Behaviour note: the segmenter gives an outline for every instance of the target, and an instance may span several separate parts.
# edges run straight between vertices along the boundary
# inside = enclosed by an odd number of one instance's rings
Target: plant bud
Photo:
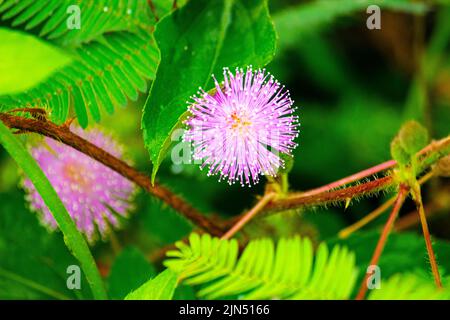
[[[419,151],[427,145],[428,141],[428,132],[426,128],[416,121],[409,121],[403,125],[398,135],[402,147],[409,155],[413,155]]]
[[[392,141],[390,146],[391,154],[392,158],[402,165],[407,165],[410,161],[410,155],[403,149],[399,136],[396,136]]]

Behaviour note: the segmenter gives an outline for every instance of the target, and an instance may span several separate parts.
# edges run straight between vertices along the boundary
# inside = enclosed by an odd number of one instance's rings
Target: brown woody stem
[[[148,176],[138,171],[124,162],[70,131],[68,126],[59,126],[44,119],[31,119],[0,112],[0,119],[5,125],[22,133],[31,132],[52,138],[74,148],[100,162],[138,185],[151,194],[168,204],[199,228],[215,236],[222,236],[227,227],[232,226],[249,213],[245,213],[227,221],[213,220],[205,216],[168,189],[158,184],[152,185]],[[333,190],[335,188],[390,168],[395,165],[395,161],[391,160],[337,181],[328,185],[305,192],[290,193],[283,197],[270,200],[260,211],[262,212],[278,212],[311,206],[331,204],[364,195],[368,195],[388,188],[396,184],[392,176],[381,177],[365,183],[341,189]],[[425,169],[450,152],[450,136],[441,140],[433,142],[418,153],[421,171]]]
[[[70,146],[96,160],[120,174],[144,189],[149,193],[168,204],[187,219],[200,228],[216,236],[221,236],[224,231],[217,223],[207,218],[188,203],[165,187],[155,183],[153,186],[148,176],[138,171],[126,163],[74,133],[66,126],[59,126],[49,121],[45,121],[33,119],[29,119],[4,113],[0,113],[0,120],[4,122],[8,127],[34,133],[38,133]]]

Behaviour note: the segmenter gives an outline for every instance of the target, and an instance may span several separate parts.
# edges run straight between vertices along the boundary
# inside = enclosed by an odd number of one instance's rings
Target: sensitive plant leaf
[[[64,240],[67,246],[72,253],[78,260],[92,290],[93,296],[97,299],[106,299],[106,294],[102,280],[94,260],[87,244],[83,236],[78,231],[74,222],[71,218],[57,194],[48,180],[34,159],[19,141],[1,121],[0,123],[0,143],[21,168],[32,182],[53,215],[60,229],[64,235]]]
[[[272,59],[275,49],[276,35],[268,11],[266,0],[226,0],[216,1],[201,0],[190,2],[183,7],[159,22],[155,31],[155,37],[161,53],[161,60],[156,77],[151,89],[151,93],[145,104],[142,125],[145,143],[149,151],[153,166],[152,179],[154,179],[160,165],[171,143],[170,138],[171,132],[178,126],[187,109],[186,102],[197,90],[200,85],[207,90],[211,88],[211,74],[221,75],[223,67],[243,67],[250,64],[256,67],[262,67]]]
[[[76,1],[68,0],[40,0],[36,1],[24,0],[6,0],[0,2],[0,20],[9,20],[13,27],[19,27],[25,30],[38,29],[40,37],[64,46],[76,47],[93,40],[106,33],[125,31],[150,30],[155,21],[152,17],[149,7],[145,1],[139,0],[80,0]]]
[[[129,100],[136,101],[139,95],[147,91],[147,81],[154,77],[158,60],[158,56],[152,34],[142,33],[137,34],[124,32],[106,34],[100,39],[81,46],[73,54],[74,61],[51,75],[46,81],[26,91],[12,95],[0,95],[0,104],[4,110],[23,107],[42,107],[48,110],[54,122],[61,123],[65,121],[73,110],[77,116],[79,124],[85,128],[88,124],[89,114],[93,120],[97,122],[101,121],[101,112],[105,111],[109,114],[113,113],[116,107],[123,107],[127,105]]]
[[[309,238],[281,238],[275,246],[272,240],[268,239],[251,240],[241,254],[239,254],[237,240],[222,240],[206,235],[191,234],[188,244],[180,241],[175,244],[178,249],[167,253],[168,258],[163,264],[178,273],[181,280],[190,285],[202,285],[198,293],[201,298],[212,299],[234,297],[246,299],[348,299],[357,287],[357,267],[355,263],[355,255],[344,246],[336,245],[331,250],[322,242],[315,251]],[[437,289],[432,279],[423,273],[415,273],[397,274],[399,266],[395,267],[396,273],[392,277],[380,263],[381,273],[381,288],[370,292],[368,299],[449,299],[450,291]],[[370,256],[373,251],[366,248],[366,255]],[[366,270],[367,262],[358,269]],[[366,274],[360,272],[361,278]]]
[[[167,269],[159,274],[154,278],[150,280],[140,287],[126,296],[124,300],[171,300],[174,294],[177,285],[177,281],[178,277],[177,273]]]
[[[354,254],[343,247],[335,246],[330,252],[325,244],[320,245],[314,254],[312,243],[308,238],[293,237],[280,239],[276,245],[269,239],[251,240],[239,257],[237,240],[221,240],[217,238],[212,238],[209,234],[200,235],[193,233],[189,239],[189,245],[181,241],[176,243],[178,250],[167,252],[168,259],[163,263],[169,268],[180,274],[180,279],[191,285],[204,285],[198,294],[201,298],[214,299],[232,296],[237,296],[241,299],[347,299],[351,293],[357,276]]]
[[[55,47],[44,42],[33,36],[24,33],[3,28],[0,28],[0,72],[1,76],[0,81],[0,95],[17,93],[23,91],[32,87],[49,77],[52,73],[70,63],[72,59],[71,56]]]
[[[113,264],[110,275],[108,279],[109,288],[108,292],[111,299],[122,299],[130,292],[136,289],[146,282],[150,278],[156,275],[156,270],[148,261],[144,255],[135,247],[126,247],[116,259]]]
[[[381,285],[379,289],[371,290],[368,299],[373,300],[450,300],[450,291],[446,288],[442,289],[438,289],[435,284],[431,279],[424,279],[417,275],[405,273],[407,274],[397,274],[386,280],[382,280]]]
[[[1,24],[29,32],[38,33],[39,37],[72,53],[74,61],[37,86],[27,87],[27,91],[19,90],[20,94],[4,95],[0,92],[0,109],[7,110],[15,108],[38,107],[48,109],[52,122],[63,123],[74,111],[80,124],[84,129],[88,124],[90,117],[98,123],[101,118],[101,110],[111,114],[117,106],[126,106],[128,100],[135,101],[139,94],[147,91],[147,81],[154,77],[159,58],[152,34],[156,21],[147,2],[139,0],[104,0],[98,1],[80,0],[75,3],[69,0],[44,0],[40,1],[20,0],[0,1],[0,19],[5,21]],[[173,9],[165,5],[158,7],[158,15],[164,15]],[[77,18],[80,23],[76,26],[71,25]],[[39,57],[34,57],[33,61],[39,61]]]

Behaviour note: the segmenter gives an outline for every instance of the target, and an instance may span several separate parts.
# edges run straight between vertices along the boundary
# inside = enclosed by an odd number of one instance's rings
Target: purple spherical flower
[[[220,85],[214,76],[215,89],[209,93],[201,89],[193,98],[194,102],[189,106],[190,116],[185,122],[188,128],[184,135],[184,141],[193,142],[193,159],[203,161],[201,168],[209,166],[208,175],[220,174],[220,179],[225,178],[231,184],[237,180],[242,184],[256,184],[261,174],[275,176],[279,168],[285,165],[280,153],[289,154],[298,145],[293,141],[298,135],[298,117],[293,115],[295,108],[287,90],[268,73],[263,70],[254,71],[249,66],[245,72],[241,69],[236,69],[235,75],[225,68],[223,74],[224,80]]]
[[[80,231],[84,233],[91,244],[96,239],[97,229],[103,238],[105,238],[110,226],[119,227],[118,215],[125,217],[132,208],[131,200],[135,193],[135,185],[114,171],[93,159],[68,146],[49,138],[44,138],[41,144],[32,147],[30,151],[47,177]],[[29,202],[32,210],[39,213],[43,223],[51,229],[56,229],[57,225],[55,220],[39,194],[30,180],[26,177],[23,182],[23,186],[27,194],[26,198]],[[77,128],[72,128],[73,131],[87,140],[117,157],[122,157],[122,148],[109,136],[96,129],[87,131]]]

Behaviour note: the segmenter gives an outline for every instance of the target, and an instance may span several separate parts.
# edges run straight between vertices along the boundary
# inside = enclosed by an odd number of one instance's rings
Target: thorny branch
[[[31,132],[46,136],[70,146],[96,160],[120,174],[144,189],[148,192],[166,203],[198,227],[207,231],[214,235],[219,236],[223,234],[223,229],[211,219],[208,218],[180,197],[172,192],[167,188],[156,183],[152,185],[151,181],[147,175],[138,171],[122,160],[115,157],[109,153],[70,131],[69,126],[59,126],[49,121],[25,118],[5,113],[0,113],[0,120],[4,122],[8,127],[19,130],[22,132]]]
[[[201,213],[180,197],[165,187],[158,184],[152,185],[150,178],[129,165],[122,160],[115,157],[74,133],[65,125],[59,126],[43,118],[32,119],[6,113],[0,113],[0,119],[9,127],[21,133],[35,133],[49,137],[74,148],[100,162],[138,185],[151,194],[165,202],[191,222],[197,227],[215,236],[222,236],[231,227],[248,214],[247,212],[226,221],[222,221],[216,217],[213,219]],[[322,187],[304,192],[289,193],[280,197],[272,197],[261,210],[259,214],[284,211],[312,206],[331,204],[344,201],[362,196],[366,196],[397,185],[392,175],[388,175],[363,183],[345,187],[346,184],[351,183],[395,166],[395,161],[391,160],[377,166],[365,170]],[[425,148],[419,152],[421,169],[424,170],[435,163],[441,158],[450,153],[450,136],[441,140],[433,142]]]

